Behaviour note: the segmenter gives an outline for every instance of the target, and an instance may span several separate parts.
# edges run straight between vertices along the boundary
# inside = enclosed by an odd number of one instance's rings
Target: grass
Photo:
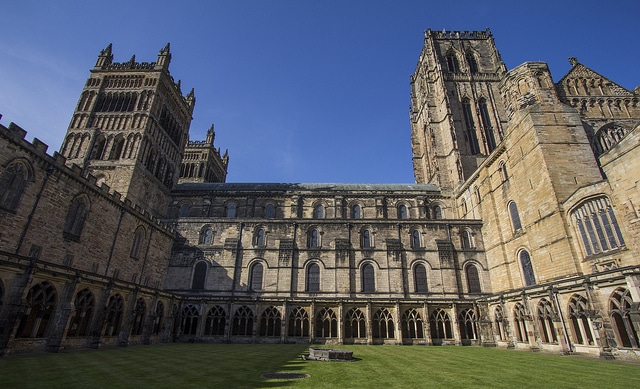
[[[324,362],[303,360],[299,357],[309,349],[306,345],[169,344],[163,345],[79,351],[59,354],[16,355],[0,359],[0,387],[5,388],[141,388],[145,387],[164,388],[239,387],[254,388],[291,387],[308,388],[544,388],[640,387],[640,365],[580,357],[475,347],[357,346],[338,346],[352,351],[357,362]],[[309,378],[291,381],[261,379],[260,374],[285,371],[310,374]]]

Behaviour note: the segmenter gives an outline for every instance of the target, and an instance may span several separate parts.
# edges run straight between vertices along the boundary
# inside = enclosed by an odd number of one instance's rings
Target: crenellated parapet
[[[492,37],[492,33],[488,27],[485,31],[449,31],[444,29],[441,31],[434,31],[429,28],[424,33],[426,39],[428,37],[438,39],[487,39]]]

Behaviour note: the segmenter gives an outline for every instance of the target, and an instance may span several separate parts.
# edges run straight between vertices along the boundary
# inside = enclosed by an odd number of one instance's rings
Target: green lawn
[[[91,388],[114,387],[132,388],[153,387],[181,388],[196,387],[228,388],[232,387],[271,388],[275,387],[350,388],[475,388],[621,388],[640,387],[640,365],[580,357],[475,347],[365,346],[338,346],[352,351],[359,360],[354,362],[323,362],[301,360],[300,355],[307,352],[309,346],[299,345],[180,344],[79,351],[58,354],[20,355],[0,358],[0,388]],[[270,372],[295,372],[309,374],[309,378],[292,381],[264,380],[259,375]]]

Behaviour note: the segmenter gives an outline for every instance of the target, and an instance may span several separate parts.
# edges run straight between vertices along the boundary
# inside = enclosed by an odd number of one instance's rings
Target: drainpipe
[[[34,204],[29,215],[28,215],[26,223],[24,228],[19,239],[15,252],[16,255],[19,254],[22,244],[25,238],[34,214],[38,205],[46,185],[51,175],[55,169],[52,165],[48,165],[46,169],[46,174],[40,189],[38,193]]]
[[[110,251],[107,263],[105,270],[104,276],[107,276],[114,250],[121,225],[125,212],[124,208],[121,209],[121,210],[119,219],[116,231],[115,232],[114,237]]]
[[[565,342],[567,343],[568,351],[569,353],[573,351],[572,349],[572,345],[570,341],[568,336],[567,327],[562,313],[558,298],[558,293],[557,288],[551,286],[550,291],[551,292],[559,314],[561,323],[563,327]]]

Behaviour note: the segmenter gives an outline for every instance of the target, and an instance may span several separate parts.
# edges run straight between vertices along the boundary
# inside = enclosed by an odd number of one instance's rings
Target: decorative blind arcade
[[[586,202],[572,213],[572,217],[582,240],[587,256],[595,255],[604,252],[612,250],[625,245],[625,243],[612,208],[607,197],[602,197]]]

